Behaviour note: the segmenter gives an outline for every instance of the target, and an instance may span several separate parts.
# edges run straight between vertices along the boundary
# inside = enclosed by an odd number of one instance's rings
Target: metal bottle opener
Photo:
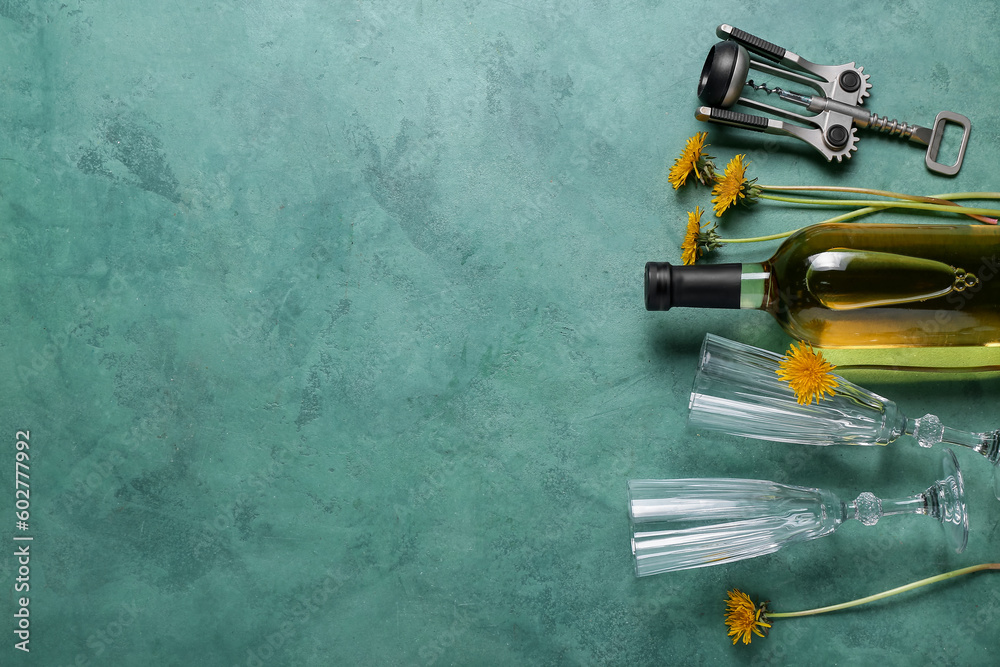
[[[828,161],[848,159],[857,148],[857,127],[874,129],[927,147],[924,164],[929,170],[953,177],[960,169],[965,155],[972,123],[966,116],[948,111],[937,113],[932,129],[879,116],[862,108],[865,98],[869,96],[869,76],[853,62],[835,66],[815,64],[790,51],[724,23],[717,28],[716,34],[725,40],[712,47],[704,64],[697,91],[699,99],[708,106],[700,106],[695,114],[698,120],[714,122],[765,133],[793,136],[809,144],[825,156]],[[937,159],[945,128],[948,122],[961,126],[963,132],[957,161],[953,165],[941,164]],[[756,83],[746,78],[751,69],[815,89],[820,95],[804,94]],[[802,106],[815,115],[806,116],[740,95],[744,86],[778,95],[780,99]],[[737,103],[786,119],[791,122],[730,110]],[[771,60],[775,65],[767,64],[763,59]]]

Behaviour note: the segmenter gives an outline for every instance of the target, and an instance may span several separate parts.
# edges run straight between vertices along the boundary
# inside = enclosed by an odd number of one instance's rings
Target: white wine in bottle
[[[1000,370],[1000,227],[985,225],[936,224],[932,225],[839,223],[810,226],[789,237],[771,258],[761,263],[682,266],[651,262],[646,265],[645,296],[647,310],[667,310],[673,307],[697,307],[759,309],[770,313],[790,336],[829,351],[826,356],[835,363],[922,368]],[[875,351],[887,348],[907,348],[882,354]]]

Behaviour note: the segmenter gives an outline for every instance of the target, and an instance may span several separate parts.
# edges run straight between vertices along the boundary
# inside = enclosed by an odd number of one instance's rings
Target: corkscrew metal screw
[[[866,128],[926,146],[925,164],[930,171],[949,176],[957,174],[963,162],[971,128],[971,121],[963,115],[948,111],[938,113],[931,129],[868,112],[861,106],[869,95],[869,75],[853,62],[834,66],[813,63],[790,51],[724,23],[716,29],[717,35],[725,40],[712,47],[704,64],[698,87],[698,98],[708,106],[700,106],[695,114],[698,119],[766,133],[793,136],[811,145],[830,161],[848,159],[857,148],[857,128]],[[952,166],[937,161],[941,143],[947,123],[959,124],[963,132],[957,160]],[[740,95],[744,87],[777,95],[780,99],[803,107],[814,115],[803,115]],[[750,69],[811,88],[820,95],[799,93],[746,79]],[[732,110],[737,103],[786,119],[782,120]]]

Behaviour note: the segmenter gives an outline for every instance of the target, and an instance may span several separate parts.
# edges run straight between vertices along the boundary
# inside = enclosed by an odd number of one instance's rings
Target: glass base
[[[939,518],[943,524],[949,545],[958,553],[962,553],[967,546],[969,527],[967,510],[964,495],[964,483],[961,471],[956,457],[950,449],[945,449],[942,464],[944,476],[934,488],[937,492],[940,514]]]

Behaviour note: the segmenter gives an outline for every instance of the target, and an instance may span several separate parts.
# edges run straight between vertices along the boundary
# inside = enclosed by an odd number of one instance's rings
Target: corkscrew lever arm
[[[746,106],[761,107],[765,110],[804,123],[800,125],[758,115],[741,112],[723,108],[704,106],[699,107],[696,112],[696,118],[701,121],[705,121],[728,125],[742,129],[770,134],[790,136],[797,138],[811,145],[822,153],[829,160],[842,158],[838,151],[830,149],[824,140],[825,128],[815,123],[812,119],[780,109],[759,103],[750,104]],[[834,124],[835,118],[831,118],[829,124]]]
[[[791,51],[727,24],[721,24],[715,32],[719,38],[730,41],[759,57],[775,63],[778,67],[768,68],[769,71],[778,71],[779,75],[809,85],[826,97],[856,104],[862,104],[870,89],[869,76],[863,73],[864,68],[856,66],[854,62],[833,66],[814,63]],[[754,68],[763,70],[767,65],[757,58],[754,63]],[[796,72],[807,74],[808,76],[797,75]]]

